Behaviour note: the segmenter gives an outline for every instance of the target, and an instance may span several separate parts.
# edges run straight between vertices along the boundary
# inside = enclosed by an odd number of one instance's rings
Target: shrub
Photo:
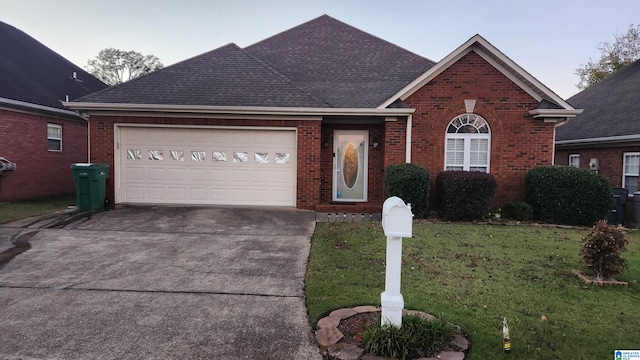
[[[455,335],[456,329],[454,325],[440,318],[432,321],[418,315],[403,315],[402,320],[402,326],[399,328],[390,324],[382,325],[379,320],[367,326],[363,334],[363,338],[366,350],[373,355],[390,357],[396,359],[409,359],[425,357],[434,354],[450,342]]]
[[[581,260],[586,266],[594,271],[596,278],[600,280],[609,278],[614,275],[619,274],[625,271],[627,267],[627,261],[621,257],[621,253],[626,250],[626,246],[628,242],[624,233],[621,229],[615,226],[609,225],[603,220],[599,220],[590,233],[582,239],[583,245],[581,252]]]
[[[428,210],[428,201],[430,189],[430,180],[428,170],[420,165],[406,163],[402,164],[392,165],[388,166],[385,172],[385,192],[388,197],[395,196],[399,197],[406,203],[411,204],[412,212],[416,218],[425,218]]]
[[[542,221],[560,224],[593,226],[596,221],[605,219],[612,204],[612,197],[611,188],[607,180],[600,175],[585,169],[563,166],[544,166],[531,169],[525,177],[525,183],[526,201],[533,206],[535,217]]]
[[[436,189],[439,205],[439,216],[445,220],[480,220],[487,216],[490,208],[491,199],[495,192],[497,185],[495,178],[492,175],[480,172],[464,171],[444,171],[439,173],[436,179]]]
[[[525,221],[529,220],[533,218],[533,207],[525,202],[508,202],[503,205],[501,214],[504,218],[514,220],[521,221]]]

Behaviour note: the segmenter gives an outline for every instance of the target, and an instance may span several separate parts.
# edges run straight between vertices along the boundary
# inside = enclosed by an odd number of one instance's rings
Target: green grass
[[[640,349],[640,239],[640,231],[628,231],[628,251],[622,255],[630,262],[628,270],[616,278],[629,283],[629,288],[586,286],[571,274],[571,269],[582,269],[579,259],[582,238],[589,230],[527,226],[480,225],[414,223],[413,238],[403,238],[402,292],[406,308],[443,315],[464,328],[472,342],[468,359],[493,359],[505,356],[520,359],[611,359],[615,349]],[[378,223],[318,223],[313,239],[306,279],[307,305],[312,326],[328,312],[338,308],[380,303],[380,293],[384,290],[386,239]],[[509,321],[512,351],[509,355],[502,355],[502,319],[505,315]]]
[[[76,204],[75,194],[67,194],[51,197],[20,201],[0,203],[0,224],[6,223],[21,219],[53,212],[66,209],[69,206]]]

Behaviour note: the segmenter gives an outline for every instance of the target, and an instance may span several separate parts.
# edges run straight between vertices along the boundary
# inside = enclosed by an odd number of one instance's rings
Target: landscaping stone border
[[[355,315],[363,313],[374,313],[381,312],[381,308],[374,306],[358,306],[351,308],[345,308],[334,310],[326,317],[319,320],[317,324],[318,329],[315,334],[316,340],[322,350],[326,349],[326,354],[334,359],[341,360],[388,360],[389,358],[375,356],[364,354],[364,349],[348,344],[338,342],[345,336],[337,329],[341,321]],[[459,331],[448,345],[447,348],[452,350],[441,351],[435,358],[420,358],[416,360],[463,360],[465,357],[470,345],[469,340]],[[437,319],[432,315],[420,311],[403,309],[403,314],[410,315],[419,315],[431,321]]]
[[[583,274],[578,270],[572,270],[572,273],[575,275],[585,283],[589,285],[597,285],[602,286],[606,285],[617,286],[621,286],[628,287],[628,283],[626,282],[622,282],[614,280],[598,280],[592,279],[588,277]]]

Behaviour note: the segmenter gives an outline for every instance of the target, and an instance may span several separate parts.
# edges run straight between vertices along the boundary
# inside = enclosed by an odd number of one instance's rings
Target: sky
[[[23,31],[77,65],[85,69],[88,60],[96,57],[100,50],[110,47],[158,56],[165,67],[230,43],[243,47],[247,46],[325,14],[434,61],[439,61],[474,35],[479,34],[557,94],[566,99],[578,92],[575,68],[599,57],[598,44],[604,41],[613,41],[616,34],[624,34],[632,24],[640,24],[640,1],[636,0],[383,0],[0,0],[0,20]]]

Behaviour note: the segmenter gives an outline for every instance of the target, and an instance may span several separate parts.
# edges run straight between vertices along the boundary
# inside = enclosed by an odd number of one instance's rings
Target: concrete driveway
[[[289,209],[126,207],[73,222],[58,229],[40,229],[24,237],[32,247],[11,260],[0,269],[0,359],[321,359],[308,322],[304,298],[304,277],[315,219],[314,212]],[[26,222],[0,225],[3,234],[25,232]]]

